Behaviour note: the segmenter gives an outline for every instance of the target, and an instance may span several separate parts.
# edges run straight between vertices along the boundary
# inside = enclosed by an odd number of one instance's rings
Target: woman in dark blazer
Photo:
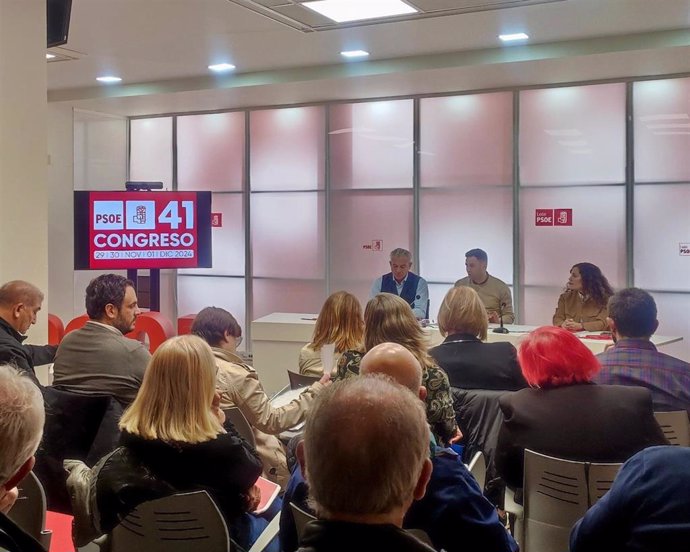
[[[438,314],[439,329],[446,338],[443,343],[428,352],[447,374],[452,387],[464,389],[504,390],[511,391],[526,388],[527,384],[521,372],[517,359],[517,354],[514,346],[508,342],[488,343],[481,342],[487,338],[488,324],[486,312],[476,291],[469,287],[464,286],[451,288],[445,296]]]
[[[520,345],[518,356],[525,379],[533,387],[500,397],[499,402],[505,420],[499,433],[496,462],[499,473],[510,487],[521,488],[523,483],[524,450],[528,449],[551,456],[577,461],[600,462],[622,462],[646,447],[668,443],[654,417],[650,392],[646,388],[592,384],[591,379],[600,369],[599,363],[592,353],[576,336],[561,328],[547,326],[539,328],[530,333]]]

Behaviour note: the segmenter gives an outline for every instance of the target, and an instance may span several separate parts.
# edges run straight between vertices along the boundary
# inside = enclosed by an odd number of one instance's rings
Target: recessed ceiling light
[[[319,0],[315,1],[303,2],[301,5],[310,9],[338,23],[363,20],[367,19],[389,17],[413,13],[418,13],[416,9],[401,0]]]
[[[519,33],[507,34],[503,34],[499,35],[499,39],[505,42],[515,41],[520,40],[526,40],[530,38],[526,33],[521,32]]]
[[[347,51],[341,51],[340,53],[343,57],[350,58],[356,58],[365,57],[369,56],[369,52],[362,50],[351,50]]]
[[[237,67],[235,65],[228,63],[219,63],[217,64],[213,64],[208,66],[208,69],[215,72],[224,72],[232,70],[233,70]]]
[[[104,76],[100,77],[97,77],[96,80],[103,83],[109,84],[116,83],[121,81],[123,80],[119,77],[113,76]]]
[[[56,58],[56,54],[46,53],[46,58],[47,60]]]

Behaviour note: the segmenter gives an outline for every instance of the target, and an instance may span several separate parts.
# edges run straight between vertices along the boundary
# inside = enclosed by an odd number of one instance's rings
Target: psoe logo
[[[554,209],[536,209],[535,214],[535,226],[554,226]]]
[[[126,228],[134,230],[152,230],[156,228],[155,201],[130,201],[126,201]]]
[[[94,201],[93,208],[93,226],[94,230],[120,230],[124,228],[124,224],[123,201]]]
[[[679,246],[679,254],[682,256],[690,256],[690,243],[680,243]]]

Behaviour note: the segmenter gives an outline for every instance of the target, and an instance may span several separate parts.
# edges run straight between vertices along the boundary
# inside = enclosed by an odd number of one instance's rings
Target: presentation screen
[[[101,270],[212,267],[211,245],[211,192],[162,192],[76,191],[74,203],[75,269],[96,269]]]

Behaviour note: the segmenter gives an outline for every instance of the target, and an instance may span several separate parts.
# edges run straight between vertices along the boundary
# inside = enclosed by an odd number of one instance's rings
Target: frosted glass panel
[[[127,123],[124,118],[74,111],[74,190],[106,190],[123,189],[123,185],[126,179],[127,155]]]
[[[427,280],[454,282],[458,279],[466,276],[464,252],[477,247],[486,251],[489,257],[488,272],[508,283],[512,283],[513,265],[513,246],[512,242],[513,228],[513,188],[500,188],[478,189],[452,193],[429,190],[423,190],[420,195],[420,229],[421,273]]]
[[[242,191],[243,185],[245,116],[243,112],[231,112],[177,117],[177,143],[178,189],[183,190]]]
[[[652,293],[656,303],[659,323],[659,327],[656,333],[665,336],[682,336],[684,340],[679,343],[670,344],[659,348],[662,352],[681,358],[687,362],[690,362],[690,317],[687,316],[690,311],[690,294],[658,293]]]
[[[420,104],[420,148],[421,186],[426,187],[452,187],[482,185],[510,185],[512,181],[512,165],[513,161],[512,140],[513,125],[512,102],[513,95],[509,92],[467,95],[421,99]]]
[[[669,185],[639,185],[635,187],[635,213],[634,248],[635,282],[639,287],[661,290],[690,291],[690,255],[681,255],[681,243],[690,248],[690,184]]]
[[[558,287],[525,287],[522,296],[521,318],[520,322],[523,324],[536,326],[551,325],[554,312],[555,312],[560,294],[563,293],[565,285]]]
[[[245,237],[243,209],[243,194],[212,194],[212,212],[222,214],[222,227],[212,227],[212,268],[186,269],[179,269],[180,274],[206,274],[221,275],[244,276],[245,272]]]
[[[690,180],[690,96],[690,78],[637,82],[633,84],[635,147],[635,178],[637,182]]]
[[[230,278],[179,275],[177,289],[178,295],[178,315],[183,316],[197,313],[202,309],[209,306],[213,306],[226,309],[236,318],[244,333],[246,328],[245,285],[245,278]],[[245,350],[246,338],[239,349]]]
[[[252,190],[313,190],[323,188],[325,169],[325,108],[320,106],[253,111],[250,115],[250,184]]]
[[[438,314],[442,301],[446,294],[453,286],[454,282],[448,282],[450,283],[436,284],[429,284],[429,297],[430,303],[429,314],[429,318],[433,320],[438,320]]]
[[[172,117],[161,117],[163,118],[140,119],[130,120],[130,181],[156,181],[163,182],[165,189],[172,190]]]
[[[542,189],[536,188],[521,190],[520,199],[523,279],[524,285],[565,286],[571,266],[579,262],[590,262],[599,266],[613,287],[622,287],[626,281],[625,224],[625,190],[623,186],[603,187],[551,188]],[[536,226],[536,210],[572,209],[572,226]]]
[[[331,107],[329,139],[330,139],[331,179],[333,188],[411,188],[413,177],[413,100],[396,100],[394,101],[368,102],[336,105]]]
[[[331,216],[331,290],[344,289],[356,294],[363,304],[368,300],[369,290],[374,279],[381,275],[390,271],[389,262],[390,251],[399,247],[411,250],[413,239],[413,219],[412,212],[413,200],[411,192],[336,192],[332,193]],[[413,271],[417,270],[418,258],[413,250]]]
[[[625,83],[608,84],[521,91],[520,97],[520,176],[522,185],[553,185],[623,183],[625,175]]]
[[[310,313],[317,314],[326,298],[324,281],[286,280],[274,280],[254,279],[253,286],[253,313],[254,319],[276,312]]]
[[[253,274],[257,277],[299,278],[315,279],[324,277],[325,257],[324,193],[271,193],[251,194],[251,217],[253,268]]]

